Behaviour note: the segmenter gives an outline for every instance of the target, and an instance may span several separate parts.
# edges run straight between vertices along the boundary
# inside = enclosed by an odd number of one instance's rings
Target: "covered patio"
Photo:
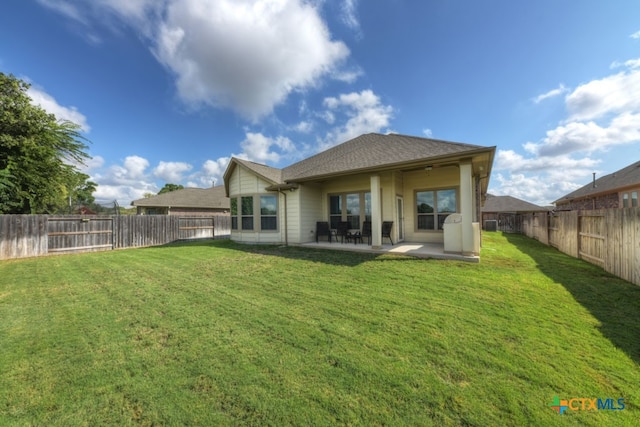
[[[319,241],[321,242],[302,243],[300,246],[310,248],[329,250],[349,251],[379,254],[388,254],[403,255],[427,259],[455,260],[479,263],[480,257],[476,255],[468,255],[445,253],[443,243],[410,243],[402,242],[392,245],[388,243],[382,244],[380,248],[374,248],[370,245],[364,244],[355,244],[351,242],[342,243],[338,242]]]

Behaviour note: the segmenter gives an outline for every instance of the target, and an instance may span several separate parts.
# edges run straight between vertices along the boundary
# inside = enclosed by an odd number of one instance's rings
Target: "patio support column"
[[[372,217],[371,225],[372,231],[372,248],[379,249],[382,247],[382,217],[381,202],[380,179],[379,175],[372,175],[370,178],[371,201]]]
[[[462,238],[462,255],[472,255],[474,250],[474,239],[472,222],[473,220],[473,210],[472,165],[470,160],[461,162],[460,167],[460,208],[462,216],[461,230]]]

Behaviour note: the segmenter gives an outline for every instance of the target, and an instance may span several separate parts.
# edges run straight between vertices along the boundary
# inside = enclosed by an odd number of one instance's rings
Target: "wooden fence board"
[[[625,208],[623,209],[607,209],[587,211],[574,211],[549,213],[546,224],[547,242],[542,238],[540,229],[545,228],[543,220],[534,221],[533,213],[525,216],[523,230],[524,234],[556,248],[562,252],[577,258],[581,258],[602,268],[607,271],[632,283],[640,285],[640,208]]]
[[[174,241],[207,238],[227,238],[230,233],[230,217],[225,215],[202,217],[185,217],[162,215],[134,216],[125,215],[119,216],[92,216],[0,215],[0,259],[6,259],[41,256],[50,253],[66,253],[151,246],[166,244]]]

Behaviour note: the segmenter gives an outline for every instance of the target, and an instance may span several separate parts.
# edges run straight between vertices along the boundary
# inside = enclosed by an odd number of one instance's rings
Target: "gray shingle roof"
[[[225,188],[223,185],[204,189],[200,188],[188,188],[177,190],[146,198],[136,200],[131,203],[133,206],[156,207],[192,208],[221,209],[230,209],[230,202],[225,193]]]
[[[276,168],[242,159],[234,158],[235,161],[259,175],[266,179],[275,183],[282,183],[282,170]]]
[[[331,175],[336,175],[374,168],[383,168],[409,162],[415,162],[489,149],[489,147],[395,134],[386,135],[374,133],[362,135],[294,164],[284,168],[282,178],[288,182]]]
[[[632,164],[611,174],[600,177],[595,182],[595,188],[592,182],[562,197],[553,203],[558,203],[567,202],[571,200],[602,193],[614,192],[618,189],[634,185],[640,185],[640,161],[637,161]]]
[[[487,194],[485,202],[482,211],[487,213],[492,212],[524,212],[547,211],[550,209],[510,196],[498,196]]]

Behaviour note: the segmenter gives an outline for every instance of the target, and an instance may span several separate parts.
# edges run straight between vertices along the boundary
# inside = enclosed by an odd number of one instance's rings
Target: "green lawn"
[[[589,264],[571,258],[525,237],[485,232],[481,264],[296,248],[242,246],[224,240],[169,245],[162,247],[0,262],[0,425],[246,425],[539,425],[638,425],[640,418],[640,288],[618,279]],[[625,410],[568,411],[560,416],[550,408],[555,398],[624,398]]]

